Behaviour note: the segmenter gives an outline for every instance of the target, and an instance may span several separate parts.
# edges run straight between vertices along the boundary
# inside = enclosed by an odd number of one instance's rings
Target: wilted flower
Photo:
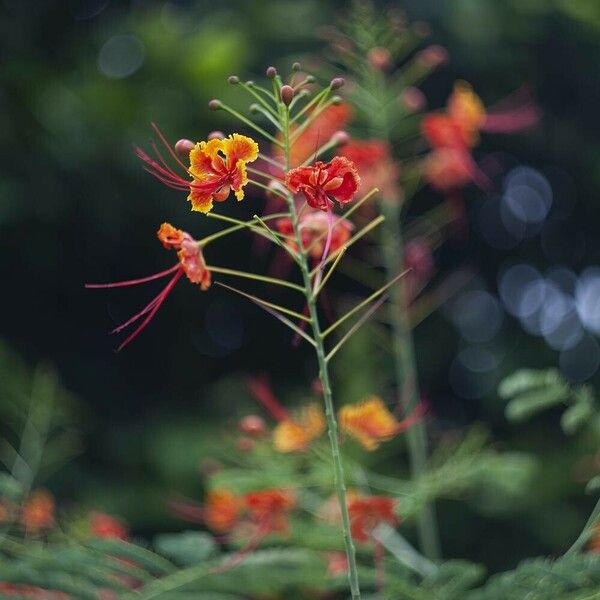
[[[398,519],[395,513],[396,503],[395,499],[384,496],[363,496],[361,495],[349,501],[348,508],[351,524],[352,537],[359,542],[367,542],[370,540],[372,531],[379,525],[383,523],[393,526],[397,525]]]
[[[136,153],[147,165],[146,170],[173,189],[188,191],[188,199],[192,205],[192,210],[206,213],[210,211],[214,201],[219,202],[225,201],[233,190],[237,199],[242,200],[244,196],[243,188],[248,182],[246,164],[257,159],[259,150],[256,142],[248,137],[235,133],[224,139],[215,138],[197,143],[189,153],[190,166],[186,167],[161,135],[161,139],[174,159],[185,171],[186,177],[179,175],[168,165],[155,147],[158,161],[154,160],[140,148],[136,148]],[[187,177],[192,177],[191,181]]]
[[[287,518],[289,513],[294,507],[296,503],[295,498],[290,492],[280,489],[267,489],[248,493],[244,497],[245,504],[251,521],[261,528],[270,532],[287,531]]]
[[[342,206],[352,200],[359,186],[360,178],[353,163],[345,157],[336,156],[329,163],[318,161],[311,166],[294,168],[287,173],[285,183],[289,190],[294,194],[302,192],[308,204],[313,208],[325,211],[331,207],[332,202],[331,198],[335,199]]]
[[[338,416],[341,430],[354,438],[367,450],[375,450],[381,442],[387,440],[410,427],[419,416],[420,411],[416,411],[404,420],[398,421],[385,405],[381,398],[373,396],[356,404],[346,405],[339,410]]]
[[[329,229],[329,220],[327,214],[319,210],[307,210],[300,216],[299,223],[303,247],[313,259],[318,260],[322,257],[326,239]],[[335,254],[349,239],[354,226],[349,220],[341,218],[335,218],[331,230],[330,252]],[[292,221],[288,216],[277,220],[277,229],[283,234],[291,236],[294,232]],[[294,240],[285,240],[292,249],[297,250]]]
[[[400,198],[400,191],[397,182],[400,171],[400,165],[392,159],[390,146],[386,141],[376,139],[368,140],[351,140],[340,149],[339,154],[347,158],[355,165],[360,178],[359,195],[364,195],[376,187],[380,189],[383,198],[396,200]]]
[[[195,240],[190,234],[174,227],[168,223],[163,223],[157,232],[157,236],[165,248],[177,250],[178,263],[169,269],[144,278],[104,284],[86,284],[85,288],[98,289],[133,286],[173,275],[170,281],[160,293],[144,308],[125,322],[114,329],[110,333],[117,333],[136,322],[145,317],[141,324],[119,345],[118,350],[120,350],[133,340],[150,322],[181,276],[185,274],[191,283],[198,284],[203,291],[207,290],[211,283],[211,275],[206,265],[199,242]]]
[[[53,497],[48,491],[40,489],[31,493],[21,508],[20,517],[20,522],[26,530],[33,533],[37,533],[50,528],[55,524],[55,505]]]
[[[298,452],[307,450],[311,442],[320,437],[325,429],[325,419],[322,410],[318,404],[313,403],[301,410],[294,418],[287,419],[279,422],[273,432],[273,441],[275,449],[281,452]]]
[[[125,540],[128,538],[128,532],[127,528],[123,522],[116,518],[101,512],[93,511],[89,514],[90,533],[93,537],[104,538],[115,538]]]

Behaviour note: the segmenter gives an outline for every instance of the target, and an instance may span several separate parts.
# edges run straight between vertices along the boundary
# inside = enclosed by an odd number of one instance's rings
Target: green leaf
[[[560,385],[553,387],[548,387],[521,395],[508,403],[505,412],[507,419],[511,421],[521,422],[546,409],[562,403],[568,399],[569,395],[568,389]]]
[[[193,531],[184,531],[184,532],[173,534],[162,534],[157,536],[154,541],[154,546],[158,552],[170,558],[179,564],[186,566],[197,564],[205,560],[215,553],[216,549],[216,544],[213,537],[209,534],[205,532]]]
[[[526,392],[538,387],[561,387],[566,388],[558,370],[554,369],[542,370],[522,369],[505,378],[500,384],[498,389],[498,393],[502,398],[507,399]]]

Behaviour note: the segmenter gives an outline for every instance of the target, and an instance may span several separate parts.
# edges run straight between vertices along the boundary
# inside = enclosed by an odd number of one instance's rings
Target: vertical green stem
[[[350,520],[346,497],[346,489],[343,465],[339,446],[337,422],[334,409],[330,379],[317,307],[317,298],[313,291],[307,254],[303,246],[298,215],[292,195],[288,195],[287,199],[300,259],[300,268],[302,275],[305,295],[311,321],[313,337],[316,343],[316,352],[319,370],[319,377],[322,385],[325,410],[334,469],[334,483],[341,513],[342,525],[345,548],[348,562],[348,574],[352,600],[361,600],[356,559],[356,554],[351,532]],[[290,151],[289,136],[289,112],[286,106],[281,105],[280,109],[281,113],[284,140],[285,162],[286,172],[289,168],[289,155]]]
[[[395,376],[399,392],[406,400],[406,413],[414,410],[420,401],[420,397],[411,328],[408,319],[406,291],[403,279],[390,291],[389,314],[391,326]],[[386,218],[382,226],[382,245],[385,267],[388,278],[394,276],[403,265],[404,249],[401,231],[400,206],[397,199],[389,200],[383,199],[381,203],[382,211]],[[418,517],[417,523],[420,547],[424,555],[431,559],[440,558],[439,539],[434,505],[426,503]],[[424,423],[418,420],[407,432],[410,467],[413,479],[423,474],[427,468],[427,437]]]
[[[406,398],[406,412],[414,411],[420,400],[420,396],[414,350],[414,343],[408,316],[405,281],[401,280],[390,292],[389,313],[391,328],[395,377],[399,396]],[[392,278],[404,265],[404,247],[402,235],[401,203],[398,197],[382,197],[380,204],[382,212],[386,217],[381,230],[381,240],[385,270],[388,279]],[[378,109],[369,112],[366,116],[373,134],[391,144],[391,130],[387,108],[387,90],[385,78],[379,71],[369,70],[369,77],[365,84],[378,101]],[[433,560],[440,558],[440,548],[437,521],[434,506],[430,503],[426,503],[417,518],[418,533],[420,548],[424,555]],[[422,475],[427,470],[428,451],[425,424],[421,420],[408,430],[407,437],[411,473],[413,480]]]

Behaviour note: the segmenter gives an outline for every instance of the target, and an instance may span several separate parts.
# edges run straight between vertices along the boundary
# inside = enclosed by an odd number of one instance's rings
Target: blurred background
[[[94,506],[123,515],[138,534],[149,534],[177,526],[164,506],[172,493],[200,496],[199,463],[210,455],[211,431],[217,423],[234,433],[237,416],[256,409],[243,384],[246,375],[267,371],[286,404],[307,396],[315,369],[311,357],[303,347],[292,348],[286,330],[252,305],[215,288],[205,295],[190,285],[179,284],[152,323],[131,346],[116,355],[108,331],[152,298],[152,289],[85,291],[83,284],[141,277],[169,267],[174,260],[155,239],[156,229],[165,219],[199,237],[214,227],[191,212],[181,195],[165,188],[144,172],[132,151],[133,144],[148,146],[153,121],[174,141],[180,138],[204,139],[209,131],[239,129],[222,113],[208,112],[205,104],[215,96],[245,107],[246,100],[225,81],[229,74],[260,78],[270,63],[284,70],[304,56],[320,54],[319,28],[344,17],[346,2],[308,0],[204,1],[1,0],[0,7],[0,257],[2,355],[0,413],[4,429],[11,428],[11,408],[6,389],[29,385],[28,370],[40,362],[54,366],[64,389],[72,426],[80,432],[72,459],[43,482],[64,502]],[[423,85],[430,108],[442,107],[456,78],[469,80],[488,106],[527,83],[545,114],[540,126],[525,135],[484,137],[476,158],[484,164],[503,164],[501,193],[487,196],[475,188],[466,192],[469,238],[444,247],[435,257],[440,274],[465,265],[475,273],[469,284],[415,330],[422,387],[432,407],[434,438],[483,420],[499,447],[526,450],[539,458],[540,468],[529,497],[512,506],[512,513],[474,510],[449,501],[441,505],[443,544],[447,555],[485,562],[494,570],[510,566],[525,554],[559,552],[572,538],[589,508],[574,474],[574,443],[563,436],[553,413],[522,426],[507,425],[496,389],[499,380],[519,367],[557,367],[570,381],[597,383],[600,363],[600,204],[600,132],[597,114],[600,103],[600,4],[595,0],[410,0],[388,4],[404,9],[411,20],[426,21],[431,27],[430,41],[447,47],[451,61]],[[387,364],[354,348],[337,369],[341,402],[353,401],[378,390],[378,374]],[[252,241],[243,234],[210,248],[209,262],[261,272],[271,259],[251,252]],[[412,202],[413,211],[439,200],[426,188]],[[248,196],[243,206],[249,215],[263,206],[263,198]]]

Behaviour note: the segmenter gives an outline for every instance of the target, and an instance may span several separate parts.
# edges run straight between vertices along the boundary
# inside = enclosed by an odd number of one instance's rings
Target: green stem
[[[298,250],[299,262],[314,340],[319,370],[319,378],[322,385],[325,410],[334,469],[334,483],[339,504],[342,522],[343,535],[348,564],[348,576],[352,600],[360,600],[361,596],[360,592],[355,548],[352,537],[349,513],[347,503],[344,470],[339,446],[337,421],[335,414],[329,373],[317,305],[317,298],[313,292],[308,257],[303,245],[298,215],[294,202],[293,196],[289,194],[287,199]],[[289,168],[290,141],[289,130],[289,111],[282,103],[280,107],[283,129],[286,172]]]
[[[600,499],[596,504],[582,531],[574,543],[566,552],[565,556],[573,554],[580,551],[588,541],[593,533],[596,525],[600,518]]]

